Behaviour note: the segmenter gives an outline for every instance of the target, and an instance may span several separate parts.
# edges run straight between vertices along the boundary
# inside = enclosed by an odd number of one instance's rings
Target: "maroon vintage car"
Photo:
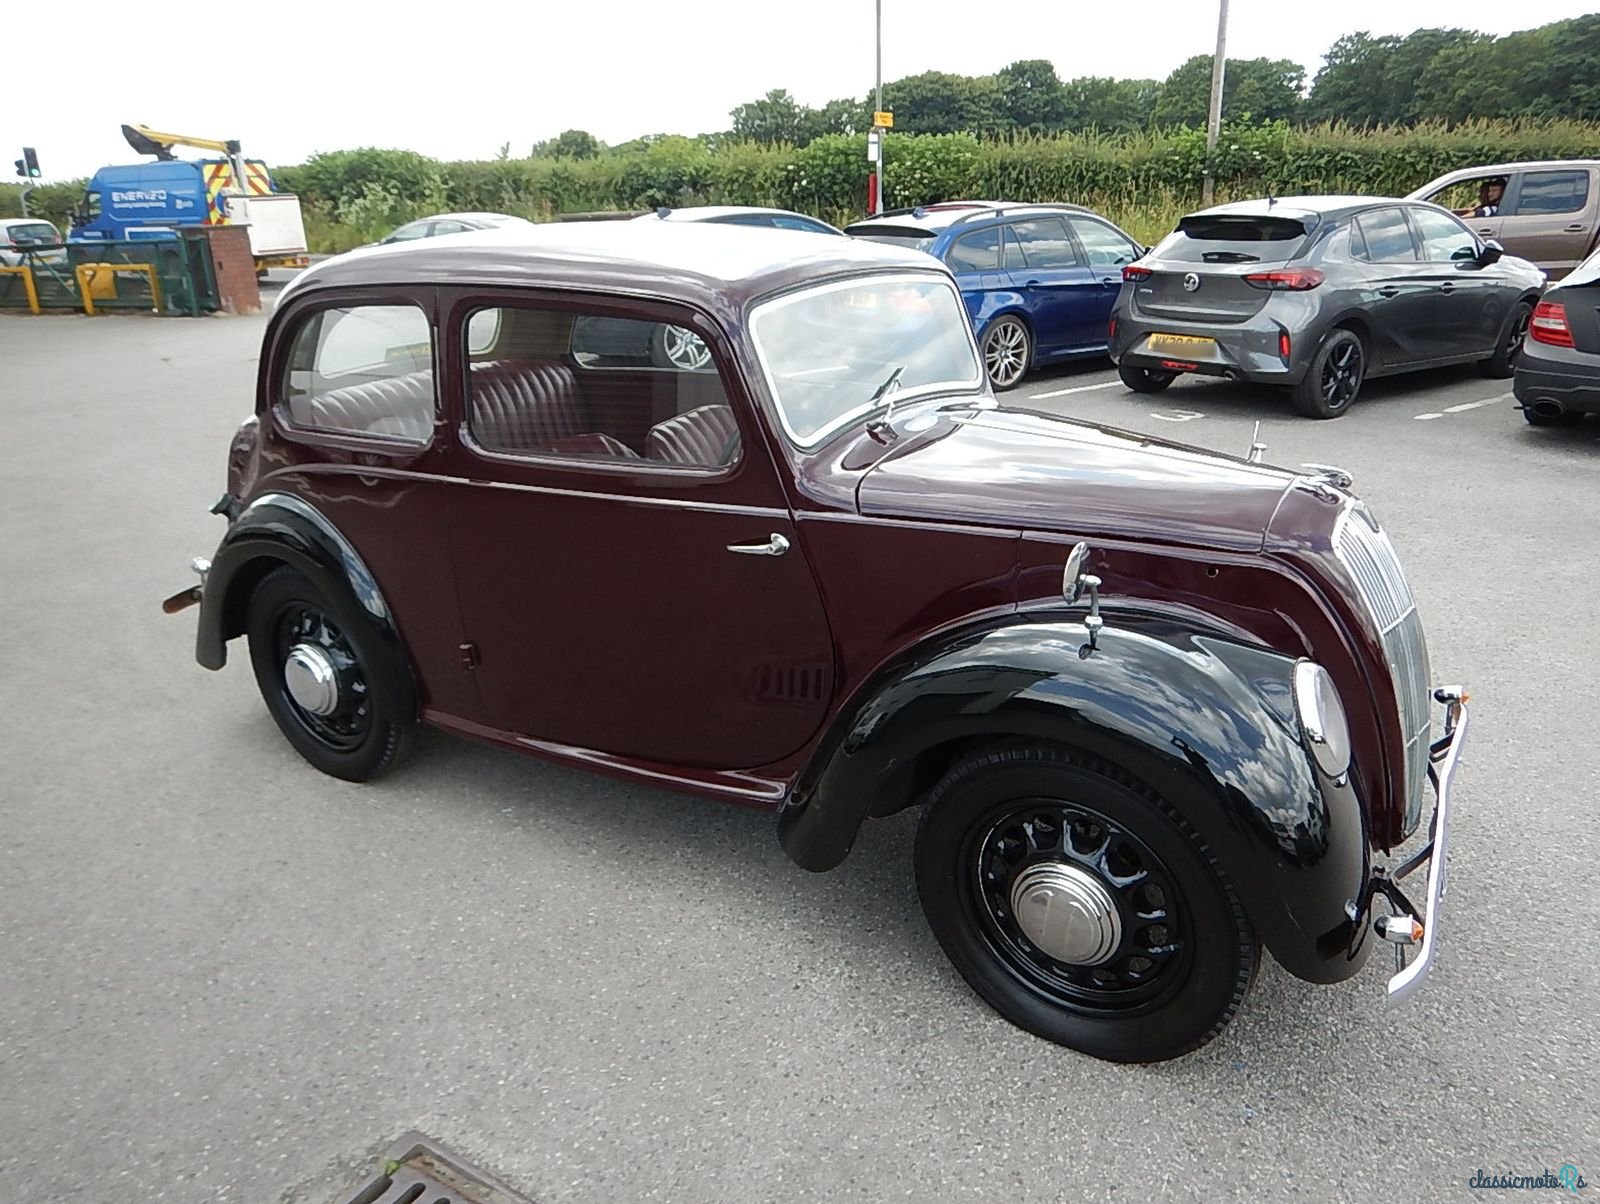
[[[230,638],[245,635],[265,703],[293,746],[325,773],[365,781],[390,767],[417,721],[508,748],[775,811],[783,847],[810,871],[838,865],[866,818],[922,806],[914,864],[930,926],[972,988],[1007,1018],[1041,1036],[1111,1060],[1163,1060],[1205,1044],[1237,1010],[1264,946],[1294,975],[1325,983],[1353,976],[1378,939],[1396,950],[1391,999],[1412,990],[1433,963],[1452,774],[1467,726],[1463,692],[1433,687],[1414,601],[1385,532],[1336,471],[1293,472],[995,403],[952,277],[923,254],[823,236],[661,223],[616,223],[462,235],[341,256],[305,273],[282,298],[264,339],[255,410],[231,444],[222,545],[167,609],[200,603],[197,660],[218,670]],[[698,353],[672,362],[652,353],[663,326]],[[1426,888],[1413,903],[1399,880],[1424,868]]]

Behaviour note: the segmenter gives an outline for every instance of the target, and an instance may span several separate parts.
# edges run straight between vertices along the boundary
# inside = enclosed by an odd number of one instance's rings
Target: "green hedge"
[[[539,158],[443,163],[409,151],[365,149],[318,154],[303,165],[275,169],[281,187],[302,195],[314,250],[335,250],[376,237],[410,218],[444,210],[493,210],[544,220],[565,212],[627,210],[714,203],[772,205],[808,212],[840,224],[860,215],[865,203],[866,136],[828,134],[800,148],[668,136],[642,140],[588,159]],[[1149,241],[1164,233],[1181,213],[1198,205],[1205,162],[1204,132],[1182,129],[1114,135],[1090,133],[986,142],[964,134],[887,136],[885,203],[906,206],[965,196],[1030,201],[1072,201],[1099,209]],[[1215,157],[1218,194],[1223,199],[1298,192],[1400,195],[1453,168],[1496,162],[1600,155],[1600,124],[1576,122],[1485,122],[1368,130],[1340,126],[1292,127],[1282,123],[1227,126]],[[0,190],[0,212],[15,211],[15,190]],[[79,187],[60,185],[63,196]]]

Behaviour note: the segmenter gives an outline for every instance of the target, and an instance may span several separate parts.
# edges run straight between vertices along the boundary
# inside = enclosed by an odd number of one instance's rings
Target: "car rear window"
[[[845,229],[845,234],[868,241],[926,251],[933,245],[936,235],[932,232],[912,227],[852,226]]]
[[[55,229],[47,223],[39,222],[24,224],[20,223],[11,225],[8,232],[11,239],[16,244],[40,242],[55,243],[59,241],[59,237]]]
[[[1259,215],[1191,215],[1180,220],[1177,230],[1156,247],[1157,258],[1194,262],[1248,262],[1289,260],[1298,254],[1314,224],[1314,219]]]

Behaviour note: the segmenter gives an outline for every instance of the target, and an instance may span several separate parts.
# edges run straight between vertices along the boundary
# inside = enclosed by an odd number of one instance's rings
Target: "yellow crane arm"
[[[170,153],[173,146],[182,145],[219,152],[231,156],[237,156],[240,152],[239,142],[235,140],[225,141],[157,131],[145,126],[123,124],[122,129],[125,138],[137,153],[155,155],[158,159],[169,160],[175,157]]]

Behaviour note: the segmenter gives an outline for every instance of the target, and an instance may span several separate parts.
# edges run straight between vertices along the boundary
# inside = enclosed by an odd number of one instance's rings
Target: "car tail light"
[[[1269,291],[1306,291],[1316,288],[1325,280],[1325,272],[1312,268],[1253,273],[1244,276],[1244,280],[1253,287]]]
[[[1537,305],[1527,330],[1534,341],[1560,347],[1574,347],[1574,339],[1567,322],[1564,304],[1542,301]]]
[[[1124,265],[1122,275],[1125,282],[1141,281],[1149,279],[1153,274],[1152,269],[1134,264]]]

